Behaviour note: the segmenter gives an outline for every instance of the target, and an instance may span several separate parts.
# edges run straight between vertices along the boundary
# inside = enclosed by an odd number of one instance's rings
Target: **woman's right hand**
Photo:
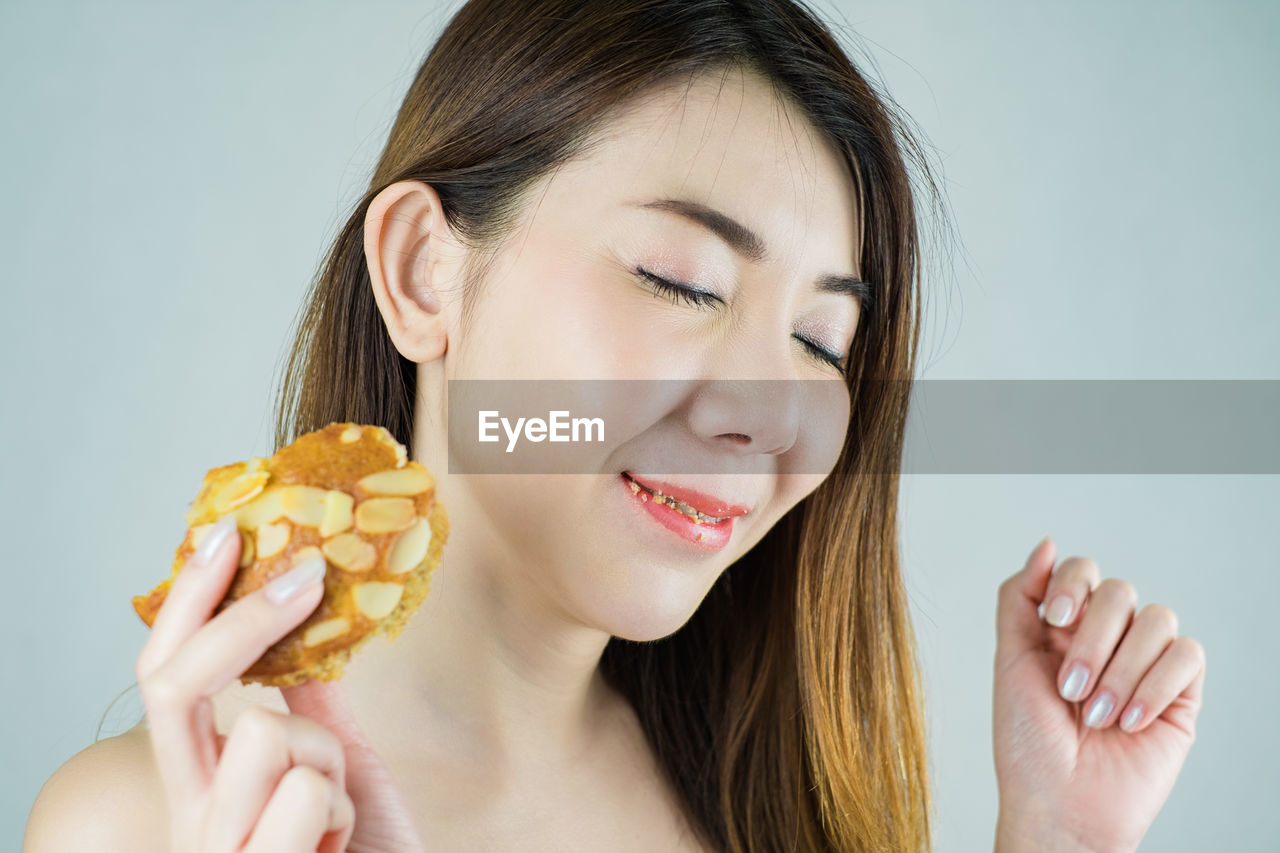
[[[384,765],[358,730],[335,685],[312,681],[282,691],[292,714],[253,705],[241,713],[227,736],[217,733],[211,697],[240,676],[271,646],[315,610],[323,594],[324,565],[301,565],[211,617],[234,577],[241,547],[234,523],[210,531],[198,552],[177,575],[136,662],[136,673],[146,710],[153,752],[167,799],[172,850],[187,853],[319,853],[418,851],[423,849],[402,796]]]

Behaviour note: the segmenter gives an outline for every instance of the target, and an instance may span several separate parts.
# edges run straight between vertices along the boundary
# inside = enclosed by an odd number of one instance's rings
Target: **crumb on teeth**
[[[642,502],[647,502],[651,495],[654,502],[668,507],[680,513],[690,519],[696,524],[724,523],[725,518],[717,518],[707,515],[685,503],[656,490],[652,490],[639,486],[635,481],[628,478],[628,484],[634,494],[639,494]],[[698,534],[701,539],[702,534]]]

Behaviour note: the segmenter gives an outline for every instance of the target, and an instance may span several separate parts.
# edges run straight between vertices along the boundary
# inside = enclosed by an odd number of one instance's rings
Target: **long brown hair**
[[[855,186],[861,232],[859,270],[872,287],[850,355],[852,414],[843,452],[832,474],[719,578],[688,624],[664,639],[641,643],[611,639],[599,664],[610,683],[632,702],[654,750],[706,844],[732,851],[830,850],[917,851],[930,849],[931,806],[919,667],[898,559],[897,476],[919,334],[921,256],[909,165],[914,165],[936,204],[940,195],[920,146],[891,101],[867,82],[814,11],[793,0],[471,0],[453,17],[415,75],[371,180],[312,282],[278,398],[275,447],[337,420],[383,425],[412,451],[416,364],[397,353],[376,307],[364,256],[364,220],[370,202],[386,186],[402,180],[425,181],[438,192],[449,224],[477,253],[494,252],[519,216],[533,183],[583,150],[583,146],[629,99],[704,72],[741,68],[769,80],[777,96],[797,105],[844,156]]]

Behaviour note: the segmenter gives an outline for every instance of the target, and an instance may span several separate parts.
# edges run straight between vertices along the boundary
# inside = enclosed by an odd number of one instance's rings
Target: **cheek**
[[[731,557],[728,553],[707,557],[689,555],[681,544],[664,540],[663,532],[646,529],[627,512],[622,487],[612,483],[612,477],[574,476],[501,475],[474,478],[471,487],[494,536],[501,540],[500,553],[506,554],[504,582],[536,590],[538,596],[581,624],[633,641],[656,640],[679,629],[689,619]]]
[[[602,270],[598,261],[567,251],[535,246],[532,240],[515,265],[493,278],[475,306],[473,325],[464,344],[478,369],[470,375],[512,378],[603,378],[627,376],[627,365],[642,364],[648,348],[643,337],[628,333],[635,321],[633,303],[627,299],[617,272]]]
[[[797,443],[790,454],[791,458],[785,463],[787,471],[810,483],[809,492],[831,473],[840,457],[850,428],[851,400],[843,380],[819,380],[805,383],[802,406],[802,424]]]

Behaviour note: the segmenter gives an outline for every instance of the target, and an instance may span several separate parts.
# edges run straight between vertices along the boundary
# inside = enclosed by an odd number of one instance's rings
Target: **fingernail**
[[[1045,608],[1045,604],[1043,601],[1038,607],[1038,616],[1042,619],[1044,618]]]
[[[1085,665],[1077,663],[1070,670],[1061,690],[1061,694],[1064,699],[1071,701],[1076,701],[1082,697],[1089,673]]]
[[[326,560],[318,556],[307,560],[267,584],[265,594],[268,600],[278,604],[294,598],[323,579],[326,572]]]
[[[1131,707],[1124,717],[1121,723],[1121,727],[1127,731],[1132,731],[1140,721],[1143,713],[1142,705],[1139,703]]]
[[[224,515],[209,529],[199,547],[193,555],[192,559],[199,565],[207,565],[220,547],[229,537],[232,532],[238,530],[234,515]]]
[[[1098,727],[1114,708],[1114,700],[1109,692],[1104,692],[1093,701],[1085,719],[1085,725],[1091,727]]]
[[[1045,619],[1052,625],[1060,627],[1068,623],[1073,611],[1074,603],[1071,597],[1065,594],[1060,594],[1054,598],[1047,609]]]

